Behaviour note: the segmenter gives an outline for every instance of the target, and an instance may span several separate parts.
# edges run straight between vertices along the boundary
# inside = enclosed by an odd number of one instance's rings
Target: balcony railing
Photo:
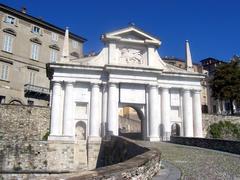
[[[26,84],[25,83],[24,88],[25,93],[32,92],[43,94],[48,95],[50,94],[50,92],[48,88],[38,86],[30,84]]]

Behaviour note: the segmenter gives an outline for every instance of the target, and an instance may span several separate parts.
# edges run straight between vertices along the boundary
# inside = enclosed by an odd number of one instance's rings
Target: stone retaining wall
[[[37,107],[17,105],[0,105],[0,171],[15,170],[15,171],[24,170],[43,170],[47,169],[47,141],[43,141],[48,132],[49,124],[49,116],[50,112],[49,108],[45,107]]]
[[[240,123],[240,116],[229,116],[223,115],[207,114],[203,114],[202,119],[203,117],[203,133],[205,138],[207,135],[208,128],[211,124],[216,123],[220,121],[231,121],[233,123]]]
[[[121,137],[112,137],[111,142],[104,142],[104,150],[103,157],[99,159],[101,163],[109,166],[102,167],[92,171],[85,172],[72,174],[61,178],[65,179],[74,180],[76,179],[89,180],[120,179],[150,179],[159,172],[160,168],[160,152],[156,149],[148,149],[140,145],[135,142],[125,138]]]
[[[198,147],[210,149],[222,151],[236,154],[240,154],[240,141],[233,141],[216,139],[200,138],[182,137],[171,136],[170,141],[171,143],[182,144],[180,145],[196,146]]]

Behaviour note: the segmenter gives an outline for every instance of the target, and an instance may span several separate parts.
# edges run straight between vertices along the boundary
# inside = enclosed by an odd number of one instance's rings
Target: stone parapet
[[[217,139],[201,138],[182,137],[177,137],[171,136],[171,140],[169,140],[173,143],[184,145],[193,146],[210,149],[222,151],[236,154],[240,154],[240,141],[234,141]]]
[[[161,156],[159,151],[155,149],[148,149],[140,145],[135,142],[123,137],[117,137],[113,136],[111,140],[107,142],[103,142],[104,150],[102,158],[99,156],[99,160],[104,167],[98,168],[93,171],[89,171],[78,173],[71,174],[67,176],[61,177],[63,178],[72,180],[79,179],[85,180],[120,179],[150,179],[159,172],[160,168],[160,158]]]

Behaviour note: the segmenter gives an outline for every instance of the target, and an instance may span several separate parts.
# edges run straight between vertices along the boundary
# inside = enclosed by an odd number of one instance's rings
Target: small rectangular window
[[[34,101],[28,100],[27,102],[29,106],[30,104],[30,106],[34,105]]]
[[[1,71],[1,78],[2,80],[6,80],[7,81],[9,77],[8,78],[9,74],[9,66],[6,64],[2,64]]]
[[[32,32],[35,34],[41,34],[41,30],[40,27],[36,26],[33,26],[32,28]]]
[[[52,32],[52,41],[53,41],[57,42],[58,40],[58,34]]]
[[[16,18],[15,18],[11,16],[7,15],[6,17],[5,15],[5,22],[9,24],[14,24],[12,25],[16,24]]]
[[[0,96],[0,104],[6,103],[5,102],[5,98],[7,97],[3,96]]]
[[[54,49],[51,49],[50,54],[50,62],[56,62],[58,57],[58,51]]]
[[[38,44],[34,43],[33,42],[31,49],[31,59],[36,60],[38,60],[39,56],[39,54],[40,46]]]
[[[3,51],[5,51],[11,53],[12,53],[13,39],[14,37],[13,36],[9,34],[5,34],[4,36],[3,47]]]
[[[72,44],[73,48],[76,48],[74,49],[78,48],[78,42],[74,40],[72,40]]]

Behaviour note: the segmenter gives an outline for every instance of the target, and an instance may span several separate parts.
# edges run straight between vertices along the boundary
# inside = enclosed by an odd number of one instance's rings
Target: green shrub
[[[48,135],[49,137],[50,133],[48,130],[46,133],[42,138],[43,141],[47,141],[48,139]]]
[[[219,121],[221,122],[211,124],[208,130],[209,136],[212,138],[226,139],[231,140],[240,140],[240,124],[235,124],[229,121]]]

